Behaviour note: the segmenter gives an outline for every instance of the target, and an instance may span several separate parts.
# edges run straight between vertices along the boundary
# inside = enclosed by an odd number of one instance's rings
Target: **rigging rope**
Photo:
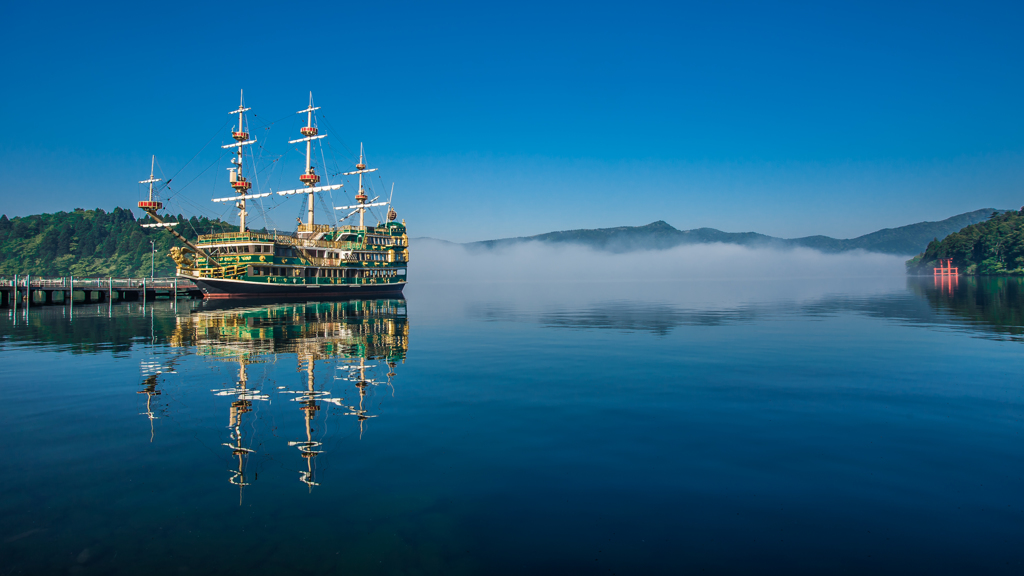
[[[222,124],[201,149],[183,166],[170,178],[166,180],[160,190],[167,188],[172,180],[176,177],[200,154],[201,154],[217,135],[230,121],[230,119],[223,124]]]

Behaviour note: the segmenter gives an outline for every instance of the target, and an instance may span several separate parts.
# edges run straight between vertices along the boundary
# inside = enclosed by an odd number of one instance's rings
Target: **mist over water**
[[[628,300],[630,306],[659,306],[666,310],[728,310],[768,303],[800,303],[820,300],[831,294],[852,293],[867,296],[905,291],[907,283],[903,257],[857,251],[831,255],[805,248],[789,249],[756,248],[727,244],[705,244],[681,246],[670,249],[616,253],[597,251],[581,245],[528,242],[494,249],[478,248],[431,240],[419,240],[411,250],[410,283],[405,292],[413,306],[420,298],[432,301],[433,312],[450,320],[453,314],[499,306],[524,312],[559,311],[607,307]]]

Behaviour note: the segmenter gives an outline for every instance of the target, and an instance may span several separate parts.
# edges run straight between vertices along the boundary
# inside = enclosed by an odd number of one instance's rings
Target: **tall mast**
[[[243,146],[255,143],[256,139],[249,140],[249,133],[244,130],[244,112],[251,109],[244,107],[244,91],[240,91],[240,104],[238,110],[233,110],[228,114],[238,114],[238,122],[237,129],[232,131],[232,136],[237,143],[221,146],[225,149],[233,147],[237,148],[237,157],[231,161],[235,166],[229,169],[229,175],[230,184],[240,196],[236,205],[240,212],[240,231],[245,232],[247,228],[246,221],[246,200],[251,184],[243,177]]]
[[[306,127],[300,129],[300,133],[305,137],[306,149],[305,171],[300,177],[300,181],[307,186],[311,190],[320,179],[315,173],[311,165],[311,155],[312,137],[317,135],[317,129],[312,126],[312,112],[319,108],[313,106],[312,94],[310,91],[309,107],[303,111],[307,113],[307,123]],[[308,197],[307,223],[312,233],[312,227],[314,223],[314,193],[310,190]]]
[[[306,193],[308,197],[307,218],[304,232],[314,235],[314,193],[342,188],[342,184],[319,186],[315,185],[320,181],[320,176],[316,174],[311,162],[312,141],[325,138],[327,134],[319,135],[317,128],[313,126],[313,111],[320,109],[314,105],[311,91],[308,108],[296,112],[300,114],[307,114],[307,125],[299,128],[303,137],[295,140],[290,140],[288,144],[296,144],[304,141],[306,145],[306,155],[305,168],[299,179],[306,187],[293,190],[279,191],[278,195],[285,195],[301,193]]]
[[[366,167],[364,156],[363,142],[360,142],[360,159],[356,169],[359,171],[359,184],[358,193],[356,197],[357,202],[362,206],[368,198],[365,192],[363,184],[363,174]],[[360,221],[359,226],[364,227],[364,217],[365,209],[361,209],[359,213]]]

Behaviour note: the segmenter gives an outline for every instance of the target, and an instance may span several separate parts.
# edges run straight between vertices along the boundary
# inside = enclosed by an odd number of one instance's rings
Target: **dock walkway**
[[[192,281],[172,277],[168,278],[93,278],[63,277],[58,278],[16,275],[12,277],[0,277],[0,306],[9,307],[36,305],[60,305],[84,302],[152,301],[157,299],[202,298],[202,293]]]

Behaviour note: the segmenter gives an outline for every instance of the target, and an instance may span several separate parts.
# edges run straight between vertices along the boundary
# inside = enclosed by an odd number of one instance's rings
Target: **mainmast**
[[[240,107],[228,114],[238,114],[238,122],[237,129],[232,131],[232,136],[237,143],[221,146],[225,149],[237,147],[237,157],[230,160],[235,166],[229,169],[229,178],[231,186],[240,196],[236,205],[240,212],[240,232],[245,232],[247,228],[246,223],[247,212],[246,207],[246,201],[251,184],[243,175],[243,146],[255,143],[256,139],[249,140],[249,133],[244,130],[244,112],[251,109],[244,107],[244,91],[240,91]],[[217,201],[222,201],[228,199],[218,199]]]
[[[307,126],[300,129],[300,133],[305,137],[306,145],[305,172],[300,177],[300,181],[309,188],[313,188],[320,178],[315,173],[311,163],[311,155],[312,137],[317,136],[317,128],[312,126],[312,112],[319,108],[313,106],[312,95],[310,91],[310,101],[309,106],[305,111],[307,114]],[[314,193],[308,192],[308,202],[307,223],[311,228],[314,223]]]
[[[326,138],[327,134],[319,135],[317,127],[313,126],[313,112],[320,108],[313,105],[313,97],[310,91],[309,104],[306,109],[298,111],[297,114],[307,114],[307,125],[299,128],[303,138],[289,141],[289,144],[296,144],[302,142],[306,143],[305,162],[305,169],[298,179],[307,187],[298,189],[277,192],[280,196],[301,193],[307,193],[308,197],[307,220],[304,226],[305,230],[301,226],[299,232],[308,232],[311,236],[314,232],[314,210],[315,202],[314,193],[338,189],[343,186],[342,184],[321,186],[316,186],[320,179],[311,163],[312,141]]]

